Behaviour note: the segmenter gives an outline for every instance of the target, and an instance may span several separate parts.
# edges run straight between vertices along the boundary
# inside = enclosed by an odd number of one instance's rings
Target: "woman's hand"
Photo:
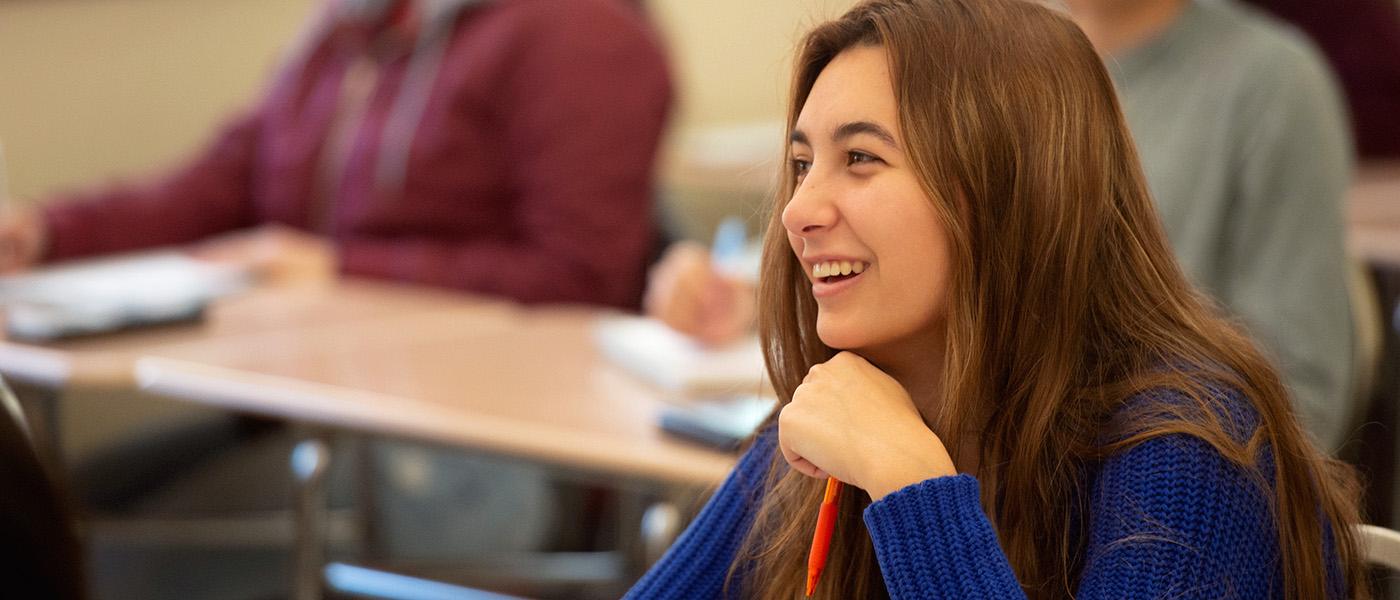
[[[202,242],[190,249],[189,253],[196,258],[246,269],[263,282],[273,285],[319,283],[332,279],[336,275],[338,259],[336,250],[330,239],[281,225],[266,225],[254,229],[236,232]]]
[[[826,363],[814,366],[779,415],[779,446],[788,464],[803,474],[818,478],[830,476],[866,490],[875,501],[893,491],[930,478],[957,474],[952,459],[939,438],[926,426],[908,393],[897,381],[856,354],[842,351]]]
[[[48,231],[43,219],[37,209],[28,208],[10,212],[0,213],[0,274],[9,274],[25,270],[37,264],[44,255],[48,239]]]
[[[729,278],[715,271],[711,264],[710,254],[705,248],[692,242],[678,242],[668,249],[665,255],[650,272],[643,304],[645,313],[665,323],[676,331],[690,336],[707,345],[720,345],[733,341],[752,329],[755,309],[754,289],[745,283]]]

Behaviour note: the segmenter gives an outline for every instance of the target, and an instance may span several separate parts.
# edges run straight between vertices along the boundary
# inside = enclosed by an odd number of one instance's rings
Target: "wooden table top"
[[[135,384],[133,369],[136,359],[152,349],[167,345],[209,340],[296,327],[357,322],[410,311],[420,311],[461,305],[468,301],[463,295],[422,288],[360,280],[346,280],[338,282],[323,281],[255,288],[247,292],[215,301],[202,322],[144,329],[42,344],[24,343],[0,340],[0,374],[55,388],[79,389],[104,388],[131,389]]]
[[[658,429],[659,415],[667,402],[662,393],[607,363],[594,347],[592,329],[600,311],[582,308],[527,309],[504,304],[484,304],[404,314],[360,322],[285,330],[159,347],[140,360],[137,370],[142,389],[202,403],[327,426],[488,451],[632,477],[705,485],[718,483],[732,467],[735,457],[670,438]]]

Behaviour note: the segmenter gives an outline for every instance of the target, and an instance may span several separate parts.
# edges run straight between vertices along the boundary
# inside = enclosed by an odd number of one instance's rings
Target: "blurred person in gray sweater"
[[[1343,202],[1353,169],[1352,143],[1342,97],[1323,57],[1301,33],[1233,0],[1066,0],[1078,23],[1103,56],[1116,85],[1160,215],[1179,261],[1197,284],[1239,318],[1280,364],[1301,419],[1324,450],[1335,451],[1344,441],[1354,413],[1352,397],[1353,335],[1347,283]]]

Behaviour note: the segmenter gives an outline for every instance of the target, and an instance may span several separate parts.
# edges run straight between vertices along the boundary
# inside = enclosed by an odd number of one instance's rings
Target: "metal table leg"
[[[329,442],[324,435],[314,434],[296,445],[291,456],[291,466],[295,479],[296,517],[295,548],[292,599],[297,600],[319,600],[323,594],[322,570],[325,563],[325,536],[327,517],[326,479],[330,458]]]

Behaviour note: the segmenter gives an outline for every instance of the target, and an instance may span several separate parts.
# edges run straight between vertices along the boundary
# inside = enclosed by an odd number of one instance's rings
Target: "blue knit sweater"
[[[1267,498],[1252,478],[1198,438],[1171,434],[1146,441],[1103,461],[1090,476],[1089,529],[1077,599],[1179,598],[1230,598],[1253,599],[1280,597],[1281,575],[1275,525]],[[1025,597],[980,502],[977,480],[967,474],[929,479],[890,494],[866,508],[864,517],[890,597],[897,599],[954,598],[1021,598]],[[626,595],[634,599],[701,599],[722,597],[725,577],[761,498],[762,486],[776,443],[776,429],[762,433],[704,509],[668,552]],[[1340,581],[1335,555],[1328,566],[1334,584]],[[737,580],[728,591],[736,597],[743,586]]]

